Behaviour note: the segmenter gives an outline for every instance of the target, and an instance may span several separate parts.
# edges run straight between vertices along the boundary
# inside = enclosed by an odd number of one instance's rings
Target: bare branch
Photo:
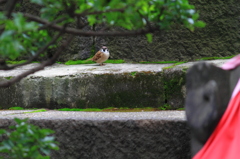
[[[11,13],[12,13],[18,0],[9,0],[6,5],[6,9],[5,7],[6,13],[6,15],[9,19],[11,17]]]
[[[42,30],[47,28],[51,25],[62,22],[67,19],[66,17],[62,17],[62,18],[56,20],[51,22],[51,23],[44,25],[38,28],[40,29],[37,30]]]
[[[87,36],[125,36],[136,35],[140,35],[155,32],[153,31],[159,30],[158,27],[154,27],[150,28],[137,30],[131,31],[122,32],[116,31],[109,32],[99,31],[84,31],[73,28],[67,27],[65,31],[65,33],[74,34],[72,35]],[[39,23],[48,25],[49,23],[49,27],[55,30],[59,30],[58,31],[62,30],[63,27],[59,25],[53,24],[51,25],[49,21],[45,20],[35,16],[25,13],[24,16],[28,18],[28,19]]]
[[[7,81],[0,82],[0,87],[8,87],[14,83],[18,82],[25,77],[38,71],[43,70],[46,66],[50,66],[50,65],[54,64],[58,57],[67,47],[71,42],[72,41],[74,36],[73,35],[69,35],[71,36],[61,45],[53,56],[53,57],[37,66],[36,67],[25,72]]]

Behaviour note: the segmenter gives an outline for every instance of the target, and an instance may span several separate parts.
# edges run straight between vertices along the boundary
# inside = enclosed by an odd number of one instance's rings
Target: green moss
[[[117,64],[121,63],[125,63],[125,61],[120,59],[121,60],[108,60],[105,62],[103,63],[113,63]]]
[[[23,110],[25,108],[19,107],[10,107],[9,110]]]
[[[188,67],[184,67],[183,66],[182,71],[186,73],[189,68]]]
[[[168,104],[165,104],[157,109],[161,110],[173,110],[173,108]]]
[[[177,108],[179,109],[175,109],[178,110],[185,110],[185,108]]]
[[[63,111],[102,111],[102,109],[96,108],[88,108],[84,109],[76,108],[61,108],[63,109],[58,109],[56,110]]]
[[[65,61],[65,65],[71,65],[84,64],[93,64],[94,62],[93,61],[79,60],[76,61],[70,60],[66,62]]]
[[[70,65],[85,64],[93,64],[96,62],[84,60],[80,60],[72,61],[74,60],[70,60],[66,62],[65,65]],[[114,64],[121,63],[125,63],[125,61],[123,60],[108,60],[103,63],[116,63]]]
[[[173,78],[168,80],[164,80],[164,86],[165,94],[165,98],[168,99],[168,96],[173,93],[177,91],[179,91],[179,90],[183,84],[184,84],[183,79],[182,77],[178,78]]]
[[[131,72],[130,74],[133,76],[135,76],[137,72]]]
[[[124,107],[133,108],[154,107],[156,108],[164,104],[163,97],[162,99],[163,93],[163,86],[160,80],[161,78],[161,73],[156,73],[150,72],[152,73],[136,72],[138,73],[133,72],[132,74],[129,73],[124,76],[120,74],[119,75],[113,74],[105,74],[97,75],[98,79],[104,79],[104,81],[100,81],[103,83],[100,88],[109,90],[107,95],[103,94],[104,95],[98,94],[98,100],[92,99],[85,107],[91,108],[94,106],[100,108],[113,107],[117,108]],[[82,106],[84,109],[84,103]],[[105,76],[103,77],[101,78],[101,76]],[[118,85],[115,84],[118,83]]]
[[[6,61],[7,64],[20,64],[26,62],[28,60],[23,60],[19,61]]]
[[[101,110],[104,112],[136,112],[151,111],[159,111],[159,109],[157,108],[148,107],[138,108],[132,108],[123,107],[119,108],[114,108],[110,109],[108,108]]]
[[[147,61],[142,61],[138,63],[145,64],[164,64],[173,63],[177,63],[180,61],[155,61],[151,62]]]
[[[14,77],[10,76],[8,77],[4,77],[5,79],[9,80]]]
[[[65,108],[57,109],[55,110],[62,111],[77,111],[96,112],[134,112],[151,111],[158,111],[167,110],[171,110],[173,109],[170,105],[166,104],[162,106],[157,108],[149,107],[134,108],[124,107],[117,108],[115,107],[109,107],[101,109],[97,108],[88,108],[84,109],[78,108]],[[25,114],[32,113],[44,112],[48,110],[44,109],[41,109],[33,108],[35,110],[28,112],[24,112]],[[10,110],[25,110],[24,108],[20,107],[11,107]],[[179,108],[176,110],[184,110],[184,108]],[[28,110],[30,109],[25,109]]]
[[[97,108],[88,108],[84,109],[74,108],[68,108],[56,109],[59,111],[84,111],[89,112],[93,111],[102,112],[134,112],[151,111],[156,111],[169,110],[173,110],[173,109],[170,105],[166,104],[162,106],[157,108],[149,107],[136,108],[122,107],[119,108],[111,107],[101,109]],[[184,110],[184,108],[179,108],[176,110]]]
[[[44,112],[48,110],[45,109],[39,109],[29,112],[23,112],[26,113],[31,113]]]
[[[171,106],[172,108],[170,109],[176,109],[180,107],[182,107],[183,104],[184,106],[184,98],[183,94],[182,89],[185,84],[186,80],[185,75],[186,73],[182,70],[175,71],[174,73],[169,72],[169,70],[164,70],[163,72],[163,76],[162,80],[164,83],[164,88],[165,104],[167,104]]]
[[[95,96],[91,95],[87,95],[87,100],[82,99],[77,101],[75,107],[83,109],[86,108],[101,108],[101,109],[109,107],[119,108],[122,107],[135,108],[152,107],[156,108],[164,104],[164,99],[162,98],[163,94],[163,86],[160,80],[161,72],[155,73],[157,72],[137,72],[134,77],[129,73],[124,74],[99,74],[95,75],[90,79],[94,83],[98,82],[102,84],[98,86],[100,91],[101,90],[107,89],[108,95],[95,90],[92,91],[91,94],[96,94]],[[97,96],[97,98],[94,97]]]
[[[224,59],[229,59],[234,57],[235,56],[237,55],[231,55],[233,56],[221,57],[204,57],[200,59],[195,60],[197,61],[202,60],[211,60]]]
[[[163,68],[166,69],[167,69],[175,67],[177,65],[178,65],[188,62],[186,61],[142,61],[138,63],[143,64],[167,64],[174,63],[174,65],[167,67]],[[70,60],[64,63],[66,65],[70,65],[87,64],[92,64],[96,62],[84,60],[79,60],[73,61],[75,60]],[[208,60],[225,59],[229,59],[235,56],[234,54],[233,56],[221,57],[204,57],[200,59],[195,60],[195,61],[204,60]],[[105,62],[103,63],[115,63],[113,64],[125,63],[125,61],[120,59],[121,60],[108,60]],[[61,64],[64,62],[55,62]],[[13,61],[12,61],[13,63],[15,62]]]
[[[19,61],[6,61],[7,64],[20,64],[26,62],[28,60],[23,60]],[[40,63],[37,61],[32,61],[34,62],[30,62],[33,63]]]
[[[90,64],[95,63],[95,62],[84,60],[78,60],[76,61],[70,60],[68,61],[64,64],[69,65],[84,64]],[[146,61],[142,61],[138,63],[145,64],[159,64],[174,63],[178,63],[178,61],[160,61],[150,62]],[[121,60],[108,60],[105,62],[103,63],[113,63],[117,64],[121,63],[125,63],[125,61],[120,59]]]
[[[185,61],[181,61],[183,62],[178,62],[170,66],[162,68],[165,69],[169,69],[173,68],[178,65],[185,63],[187,62]]]

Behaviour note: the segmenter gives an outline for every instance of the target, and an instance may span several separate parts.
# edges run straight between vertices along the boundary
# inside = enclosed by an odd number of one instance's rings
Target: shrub
[[[14,126],[10,126],[9,128],[14,131],[9,132],[5,130],[1,129],[0,132],[1,135],[6,135],[7,139],[1,142],[0,145],[0,152],[3,152],[8,154],[10,158],[15,159],[47,159],[51,158],[47,155],[50,155],[50,150],[57,150],[59,149],[56,142],[54,141],[54,137],[52,136],[48,136],[54,133],[54,131],[49,129],[42,129],[36,126],[32,125],[28,123],[27,122],[28,119],[23,119],[23,120],[15,118],[16,119],[14,119],[17,124]]]

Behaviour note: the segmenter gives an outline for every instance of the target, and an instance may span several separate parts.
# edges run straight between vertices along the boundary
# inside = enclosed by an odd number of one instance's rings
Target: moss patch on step
[[[28,113],[33,113],[44,112],[48,111],[45,109],[36,109],[38,110],[34,110],[29,112],[23,112],[27,114]]]
[[[170,106],[171,108],[169,109],[176,109],[181,108],[184,104],[185,94],[184,90],[186,81],[185,75],[186,77],[186,72],[182,70],[175,70],[173,73],[171,69],[167,69],[163,71],[162,80],[164,84],[164,90],[165,102],[166,106]]]
[[[26,62],[28,60],[23,60],[19,61],[6,61],[7,64],[20,64]]]
[[[22,60],[20,61],[6,61],[7,64],[20,64],[28,61],[26,60]],[[33,61],[30,63],[41,63],[38,61]]]
[[[125,63],[125,61],[120,59],[121,60],[108,60],[103,63],[115,63],[113,64]]]
[[[5,79],[9,80],[14,77],[10,76],[7,76],[9,77],[4,77]]]
[[[138,63],[145,64],[166,64],[173,63],[177,63],[180,61],[155,61],[151,62],[147,61],[142,61]]]
[[[174,66],[179,65],[183,63],[189,62],[187,61],[141,61],[137,63],[144,64],[169,64],[173,63],[174,65],[167,67],[164,68],[166,69],[173,68]],[[61,62],[57,61],[56,63],[61,64],[70,65],[87,64],[93,64],[96,62],[84,60],[70,60],[66,62]],[[237,55],[231,55],[233,56],[219,57],[204,57],[199,59],[193,60],[195,61],[206,60],[210,60],[225,59],[229,59]],[[121,63],[125,63],[125,61],[121,59],[117,60],[110,60],[110,59],[103,63],[113,63],[117,64]],[[20,64],[25,62],[28,60],[23,60],[19,61],[6,61],[7,64]],[[39,63],[38,61],[34,61],[31,63]]]
[[[101,109],[97,108],[88,108],[84,109],[78,108],[66,108],[56,109],[54,110],[61,111],[77,111],[94,112],[135,112],[152,111],[156,111],[173,110],[184,110],[184,108],[173,109],[170,105],[166,104],[164,104],[164,105],[157,108],[149,107],[136,108],[120,107],[118,108],[114,107],[110,107]],[[32,108],[36,110],[34,110],[29,112],[24,112],[25,114],[32,113],[45,112],[48,110],[44,109],[42,109]],[[21,107],[12,107],[8,109],[11,110],[28,110],[30,109],[25,109]]]
[[[196,61],[205,60],[211,60],[224,59],[229,59],[234,57],[235,56],[237,55],[231,55],[233,56],[219,57],[204,57],[196,60]]]
[[[65,61],[65,65],[72,65],[85,64],[92,64],[95,62],[91,61],[81,60],[73,61],[75,60],[70,60],[66,62]]]
[[[95,75],[92,79],[93,83],[97,82],[102,84],[98,86],[98,90],[108,90],[106,95],[95,91],[91,92],[87,98],[87,101],[81,101],[83,100],[77,102],[77,108],[93,108],[97,107],[98,108],[115,107],[119,108],[120,107],[139,108],[146,107],[154,107],[156,108],[164,104],[163,96],[164,96],[163,90],[163,86],[161,81],[161,77],[162,73],[161,72],[155,73],[157,72],[131,72],[133,73],[117,74],[103,74]],[[91,95],[96,93],[97,97]]]
[[[74,60],[70,60],[66,62],[65,65],[70,65],[85,64],[93,64],[96,62],[84,60],[80,60],[72,61]],[[115,63],[116,64],[121,63],[125,63],[125,61],[123,60],[108,60],[103,63]]]
[[[24,108],[20,107],[10,107],[9,110],[24,110]]]
[[[80,111],[93,112],[97,111],[98,112],[135,112],[152,111],[159,111],[168,110],[172,110],[170,105],[165,105],[157,108],[148,107],[138,108],[119,107],[121,108],[119,108],[111,107],[102,109],[96,108],[78,109],[80,108],[66,108],[58,109],[56,110],[63,111]],[[185,108],[179,108],[176,110],[182,110]]]
[[[63,111],[102,111],[102,109],[96,108],[88,108],[84,109],[76,108],[60,108],[62,109],[58,109],[56,110]]]
[[[173,68],[178,65],[185,63],[187,62],[185,61],[181,61],[183,62],[178,62],[170,66],[162,68],[165,69],[169,69]]]

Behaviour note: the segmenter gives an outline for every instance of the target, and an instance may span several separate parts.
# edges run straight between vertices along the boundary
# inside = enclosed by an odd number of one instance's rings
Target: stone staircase
[[[54,151],[50,154],[52,159],[186,159],[190,158],[189,130],[186,125],[184,111],[169,111],[147,112],[129,112],[125,113],[121,112],[78,112],[50,111],[34,113],[23,113],[31,110],[27,110],[23,111],[0,111],[0,129],[7,129],[9,125],[15,124],[13,118],[29,118],[29,122],[43,128],[49,128],[55,131],[54,135],[59,143],[60,151]]]
[[[64,108],[87,108],[126,107],[130,108],[143,107],[160,107],[166,104],[175,109],[184,107],[185,89],[185,77],[186,69],[194,63],[190,62],[185,64],[178,65],[172,68],[164,69],[174,64],[129,64],[125,63],[121,64],[108,64],[105,66],[99,66],[95,64],[77,65],[70,65],[56,64],[43,70],[29,76],[12,86],[7,88],[0,88],[0,108],[6,108],[18,106],[25,108],[47,108],[51,109]],[[31,64],[11,71],[0,71],[0,81],[5,81],[39,64]],[[223,60],[219,60],[215,61],[209,61],[220,65],[225,61]]]
[[[69,66],[57,64],[27,77],[10,87],[0,89],[0,105],[3,109],[15,106],[20,106],[26,109],[31,108],[48,108],[53,109],[66,107],[69,108],[86,108],[125,107],[133,108],[146,106],[157,107],[167,104],[176,109],[184,106],[185,90],[185,75],[187,68],[193,65],[193,61],[170,68],[174,64],[111,64],[101,67],[94,64],[90,65],[73,65]],[[17,111],[2,110],[0,113],[0,128],[5,129],[10,125],[14,124],[14,118],[29,118],[29,122],[38,126],[53,129],[57,140],[59,142],[60,150],[52,153],[50,158],[57,159],[157,159],[185,159],[190,158],[189,130],[186,124],[184,111],[131,112],[124,113],[118,112],[68,112],[52,110],[36,113],[23,113],[31,110]],[[31,64],[25,67],[21,67],[14,71],[0,71],[0,80],[7,80],[22,72],[32,68],[35,64]],[[221,66],[226,60],[207,61]]]

